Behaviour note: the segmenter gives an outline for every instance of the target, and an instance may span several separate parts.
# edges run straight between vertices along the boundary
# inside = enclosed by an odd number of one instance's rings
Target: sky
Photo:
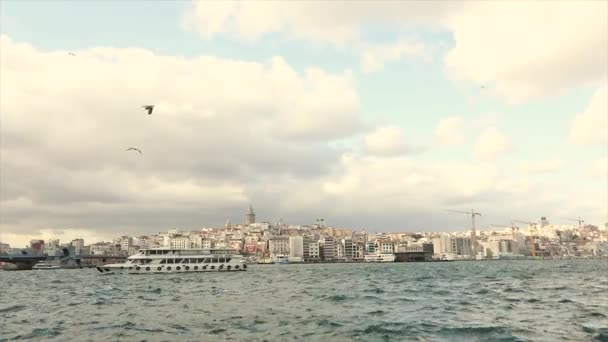
[[[351,1],[244,2],[228,1],[1,1],[0,6],[0,240],[20,247],[33,238],[107,240],[126,234],[149,234],[173,228],[192,229],[222,226],[227,220],[241,224],[251,203],[259,221],[311,224],[318,218],[335,227],[381,232],[463,231],[469,228],[470,219],[446,210],[481,211],[480,228],[510,224],[511,220],[538,221],[542,215],[557,224],[571,224],[566,218],[583,218],[587,224],[604,225],[608,218],[608,1],[465,1]],[[141,105],[155,104],[153,115],[146,115]],[[143,154],[126,150],[130,146],[140,148]]]

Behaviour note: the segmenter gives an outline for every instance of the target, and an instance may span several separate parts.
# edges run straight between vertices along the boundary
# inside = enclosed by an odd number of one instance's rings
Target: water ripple
[[[608,295],[608,263],[602,260],[566,260],[560,261],[456,262],[448,263],[275,265],[252,265],[247,272],[224,274],[149,275],[144,278],[126,275],[102,275],[93,270],[63,270],[43,272],[0,272],[0,283],[21,285],[5,287],[0,295],[0,341],[18,340],[147,341],[277,341],[292,340],[315,341],[411,341],[608,341]]]

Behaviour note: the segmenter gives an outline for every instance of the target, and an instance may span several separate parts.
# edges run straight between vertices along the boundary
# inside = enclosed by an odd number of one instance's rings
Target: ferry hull
[[[123,264],[108,264],[110,265],[98,266],[96,268],[99,272],[104,273],[147,274],[174,273],[185,273],[218,272],[230,272],[247,271],[247,265],[245,264],[212,265],[208,264],[196,265],[175,265],[171,266],[161,265],[152,265],[126,266]]]

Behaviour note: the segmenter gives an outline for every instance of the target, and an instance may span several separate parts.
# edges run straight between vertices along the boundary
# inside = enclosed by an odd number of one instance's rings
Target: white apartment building
[[[74,247],[76,255],[77,254],[82,254],[82,251],[84,247],[84,241],[82,238],[78,238],[71,241],[71,245]]]
[[[394,253],[394,245],[392,242],[384,241],[377,241],[376,244],[376,250],[378,254],[390,254]]]
[[[178,236],[171,238],[170,247],[173,249],[188,249],[192,247],[189,237],[183,236]]]
[[[308,244],[309,254],[309,260],[319,260],[320,258],[320,246],[319,242],[311,242]]]
[[[90,253],[93,255],[102,255],[107,254],[112,251],[113,247],[113,245],[109,243],[96,243],[98,244],[94,244],[90,245]]]
[[[295,262],[302,261],[304,254],[304,240],[302,236],[290,236],[289,239],[289,261],[291,262]]]
[[[133,241],[132,237],[127,236],[123,236],[120,241],[121,251],[128,251],[131,246],[133,246]]]
[[[289,239],[286,237],[277,237],[269,239],[269,252],[272,254],[288,254],[289,252]]]

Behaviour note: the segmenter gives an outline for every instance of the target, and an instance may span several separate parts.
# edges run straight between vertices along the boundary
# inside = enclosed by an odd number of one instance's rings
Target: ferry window
[[[173,262],[177,263],[181,263],[182,261],[182,259],[175,259],[175,261]]]
[[[161,251],[164,253],[162,254],[168,254],[168,252],[170,251],[166,250]]]
[[[189,263],[189,259],[184,259],[183,258],[182,263],[186,264]]]
[[[197,263],[197,259],[190,259],[190,263]]]
[[[145,264],[151,263],[152,260],[151,259],[147,259],[145,263],[147,263]]]
[[[230,262],[231,258],[226,258],[226,262],[225,260],[226,263]]]
[[[174,262],[174,260],[172,259],[168,259],[167,262],[169,264],[173,264]]]
[[[166,264],[166,259],[162,259],[160,262],[160,264]]]

